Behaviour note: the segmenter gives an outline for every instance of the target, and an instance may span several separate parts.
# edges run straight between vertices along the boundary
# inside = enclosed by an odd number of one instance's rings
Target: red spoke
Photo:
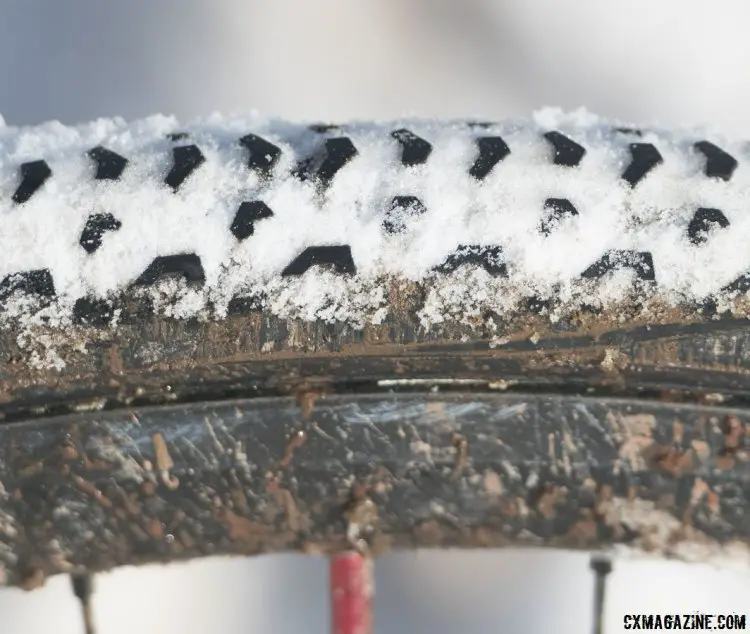
[[[372,559],[357,552],[353,551],[333,556],[330,561],[330,580],[332,615],[332,634],[372,634],[372,603],[374,592],[373,564]]]

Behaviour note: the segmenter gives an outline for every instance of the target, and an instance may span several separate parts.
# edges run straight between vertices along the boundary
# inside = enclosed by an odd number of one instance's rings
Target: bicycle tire
[[[299,550],[310,552],[436,546],[544,546],[597,550],[613,546],[691,560],[750,562],[750,432],[746,294],[750,261],[726,254],[746,231],[747,165],[743,144],[699,133],[630,129],[582,113],[544,111],[533,120],[501,123],[418,121],[328,126],[217,117],[183,127],[170,118],[0,130],[0,322],[2,394],[0,400],[0,568],[6,583],[32,587],[51,574],[94,572],[122,565],[222,554]]]

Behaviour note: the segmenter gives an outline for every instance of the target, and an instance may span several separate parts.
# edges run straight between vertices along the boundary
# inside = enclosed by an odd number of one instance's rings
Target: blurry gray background
[[[746,0],[628,0],[265,0],[0,0],[0,112],[9,124],[31,124],[54,118],[69,124],[101,116],[137,117],[159,112],[190,118],[212,112],[257,109],[264,114],[311,120],[396,117],[405,114],[495,118],[523,115],[544,104],[572,108],[583,105],[595,113],[641,123],[677,126],[707,122],[724,131],[746,135],[750,129],[750,39],[746,35],[750,6]],[[421,553],[389,555],[377,563],[377,631],[440,634],[551,632],[560,634],[590,632],[593,581],[584,556],[564,553]],[[165,634],[327,632],[326,562],[315,558],[285,556],[237,560],[212,560],[145,570],[124,570],[99,577],[95,605],[101,634],[136,632]],[[750,575],[674,563],[620,562],[611,578],[607,618],[610,633],[619,632],[623,613],[657,611],[740,611],[748,606]],[[13,590],[0,592],[0,630],[5,634],[52,631],[56,634],[81,634],[78,607],[70,595],[67,579],[57,578],[32,595]]]

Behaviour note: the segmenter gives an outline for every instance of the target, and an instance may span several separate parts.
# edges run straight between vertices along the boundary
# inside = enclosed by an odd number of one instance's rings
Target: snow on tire
[[[149,297],[151,310],[172,317],[224,318],[239,306],[261,307],[280,317],[361,323],[385,319],[389,310],[389,285],[395,281],[420,284],[425,293],[419,316],[422,327],[489,314],[503,316],[535,306],[555,321],[583,308],[597,310],[638,297],[712,316],[719,307],[736,310],[736,297],[746,292],[750,253],[743,247],[750,228],[746,205],[750,191],[750,174],[743,144],[701,131],[674,132],[626,128],[585,113],[543,110],[529,120],[496,123],[422,120],[313,126],[249,117],[211,118],[183,126],[163,115],[139,121],[101,120],[73,128],[54,123],[29,128],[0,128],[0,309],[3,315],[67,327],[71,321],[100,327],[117,325],[118,304],[131,294]]]

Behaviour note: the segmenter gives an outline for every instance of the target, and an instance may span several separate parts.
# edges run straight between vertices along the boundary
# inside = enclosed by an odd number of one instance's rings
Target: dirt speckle
[[[673,446],[651,446],[647,454],[654,466],[656,468],[672,477],[677,477],[690,470],[693,466],[693,462],[691,452],[685,452]]]
[[[376,505],[367,495],[364,487],[355,487],[352,499],[345,511],[345,515],[347,520],[347,538],[350,544],[362,552],[366,551],[368,547],[368,540],[375,531],[378,520],[378,509]]]
[[[549,483],[538,487],[530,494],[528,502],[529,506],[535,510],[546,519],[552,519],[555,515],[555,507],[558,502],[564,499],[567,494],[567,490],[565,487]]]
[[[500,475],[495,471],[487,469],[484,474],[483,481],[485,491],[492,496],[501,496],[505,491]]]
[[[316,400],[325,393],[319,389],[314,389],[303,387],[297,391],[296,397],[301,409],[302,420],[308,420],[312,413]]]
[[[25,573],[18,586],[24,590],[31,591],[43,587],[46,582],[46,576],[43,570],[39,568],[33,568]]]
[[[604,357],[599,366],[606,372],[613,373],[618,371],[623,360],[623,356],[620,351],[614,348],[605,348]]]
[[[296,532],[302,529],[306,524],[304,516],[297,505],[293,495],[288,489],[279,488],[277,497],[283,510],[287,528],[292,532]]]
[[[76,487],[87,494],[101,504],[104,508],[112,508],[113,504],[94,484],[77,475],[73,475],[72,477]]]
[[[250,546],[255,545],[259,539],[267,535],[269,531],[268,527],[251,521],[234,513],[233,511],[225,507],[220,507],[219,512],[221,518],[228,528],[228,535],[230,540],[244,543]]]
[[[706,460],[710,457],[711,451],[710,447],[708,443],[702,440],[691,440],[691,447],[695,453],[696,456],[702,461]]]
[[[152,441],[155,453],[157,470],[158,470],[163,484],[170,490],[174,490],[178,488],[180,483],[179,479],[175,477],[170,473],[174,465],[173,461],[170,455],[166,441],[161,433],[158,432],[152,435]]]
[[[164,539],[165,533],[164,527],[163,523],[153,518],[148,524],[148,533],[154,540],[160,541]]]
[[[456,452],[455,460],[451,475],[452,480],[458,479],[464,471],[468,462],[468,442],[466,438],[454,432],[452,442],[452,444]]]
[[[645,455],[646,451],[653,445],[654,441],[652,436],[656,421],[654,416],[650,414],[638,414],[636,415],[628,415],[619,417],[617,423],[622,441],[619,448],[619,454],[622,459],[628,462],[630,467],[635,470],[645,470],[647,466]]]
[[[732,454],[736,452],[740,445],[744,432],[742,423],[735,415],[727,415],[722,422],[721,429],[724,436],[724,443],[723,452],[726,454]]]
[[[290,436],[285,448],[285,454],[279,464],[282,468],[288,466],[292,461],[295,451],[304,444],[307,439],[307,432],[304,430],[298,430]]]

